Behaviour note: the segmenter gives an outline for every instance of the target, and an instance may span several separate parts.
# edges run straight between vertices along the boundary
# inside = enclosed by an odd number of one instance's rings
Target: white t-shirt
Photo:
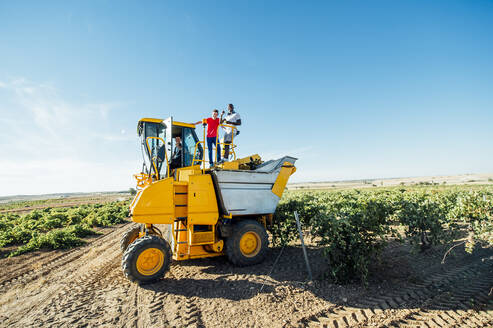
[[[226,121],[235,123],[239,120],[241,119],[239,113],[234,112],[229,114],[225,117],[225,119]],[[232,128],[228,127],[223,127],[225,133],[224,136],[224,140],[231,141],[232,133]],[[231,125],[225,122],[225,123],[222,124]]]

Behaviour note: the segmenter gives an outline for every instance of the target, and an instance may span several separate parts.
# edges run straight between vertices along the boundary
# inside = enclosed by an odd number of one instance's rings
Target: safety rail
[[[134,177],[137,181],[137,187],[136,185],[137,190],[139,190],[143,188],[152,182],[152,179],[150,174],[147,174],[143,172],[142,172],[138,174],[134,174]]]
[[[163,147],[167,147],[165,141],[162,139],[163,138],[150,136],[146,138],[146,144],[148,149],[149,155],[150,157],[151,155],[151,149],[149,145],[149,139],[155,139],[159,140],[163,142]],[[151,158],[151,161],[154,167],[156,175],[156,179],[159,180],[159,174],[155,160],[156,160],[157,156],[155,156]],[[169,165],[167,153],[165,148],[164,150],[164,152],[166,163],[166,172],[168,178],[169,176]],[[156,151],[157,154],[158,150],[158,148]]]
[[[223,147],[227,144],[230,146],[229,152],[233,155],[233,160],[235,160],[237,159],[236,154],[234,150],[237,146],[234,143],[234,137],[237,133],[237,129],[235,126],[231,125],[224,124],[220,124],[218,127],[219,130],[219,127],[227,128],[231,128],[231,142],[229,143],[224,142],[220,143],[219,144],[218,139],[219,133],[216,134],[216,157],[217,155],[217,146],[219,145],[223,145]],[[224,148],[222,148],[223,149],[224,151]]]
[[[236,160],[236,153],[234,149],[237,147],[233,142],[234,141],[234,137],[237,133],[237,129],[235,126],[223,124],[219,124],[217,128],[218,130],[216,133],[216,141],[213,156],[214,159],[218,159],[217,158],[218,145],[223,145],[223,148],[226,144],[230,146],[230,152],[233,156],[233,160]],[[206,160],[206,151],[208,148],[206,145],[206,126],[207,124],[205,118],[203,121],[203,141],[199,141],[195,144],[193,160],[192,159],[193,166],[197,162],[201,163],[203,173],[205,170],[205,163],[211,161]],[[219,142],[219,127],[228,128],[232,129],[231,143],[227,142]],[[200,144],[203,144],[203,150],[202,159],[196,158],[198,148]]]

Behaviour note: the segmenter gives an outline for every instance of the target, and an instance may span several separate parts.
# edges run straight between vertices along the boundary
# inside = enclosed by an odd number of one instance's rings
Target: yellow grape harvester
[[[239,267],[260,263],[265,258],[268,245],[267,227],[272,224],[273,215],[290,176],[296,171],[294,164],[297,159],[289,156],[263,162],[258,154],[237,159],[234,138],[236,127],[227,125],[218,126],[232,129],[231,158],[226,161],[212,164],[205,160],[206,142],[204,125],[202,142],[197,136],[195,125],[174,121],[171,117],[167,119],[142,118],[138,123],[137,130],[142,150],[143,164],[141,173],[135,175],[137,182],[137,192],[130,206],[131,220],[139,224],[131,226],[122,237],[120,245],[123,252],[122,265],[125,276],[132,281],[142,283],[154,282],[164,276],[173,260],[177,261],[226,255],[230,262]],[[213,158],[217,159],[218,148],[224,148],[225,144],[216,139]],[[181,141],[181,149],[178,143],[178,136]]]

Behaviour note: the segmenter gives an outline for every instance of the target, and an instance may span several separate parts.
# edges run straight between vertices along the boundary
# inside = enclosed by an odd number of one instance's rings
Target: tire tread
[[[141,283],[139,284],[151,283],[158,280],[164,276],[164,275],[169,269],[171,261],[171,249],[167,241],[157,236],[153,235],[151,236],[145,236],[140,238],[131,244],[129,246],[125,252],[122,259],[122,268],[125,275],[129,281]],[[165,257],[163,266],[156,274],[146,277],[139,274],[135,266],[136,258],[142,249],[148,248],[151,245],[162,249]]]
[[[257,264],[263,261],[267,253],[269,241],[267,233],[264,227],[258,222],[254,220],[242,220],[234,224],[232,236],[226,239],[226,254],[230,262],[237,266],[243,267]],[[254,231],[260,236],[261,242],[261,248],[258,254],[254,257],[249,258],[242,255],[239,246],[239,242],[242,235],[249,231]]]

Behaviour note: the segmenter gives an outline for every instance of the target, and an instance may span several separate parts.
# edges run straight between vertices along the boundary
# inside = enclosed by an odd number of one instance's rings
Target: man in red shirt
[[[218,117],[218,110],[214,109],[212,113],[212,117],[194,123],[194,125],[201,124],[199,123],[207,124],[207,146],[209,153],[209,159],[210,167],[214,166],[213,157],[213,145],[216,146],[217,135],[218,131],[218,127],[220,123],[220,119]],[[221,154],[220,146],[221,145],[217,144],[217,162],[219,162]]]

